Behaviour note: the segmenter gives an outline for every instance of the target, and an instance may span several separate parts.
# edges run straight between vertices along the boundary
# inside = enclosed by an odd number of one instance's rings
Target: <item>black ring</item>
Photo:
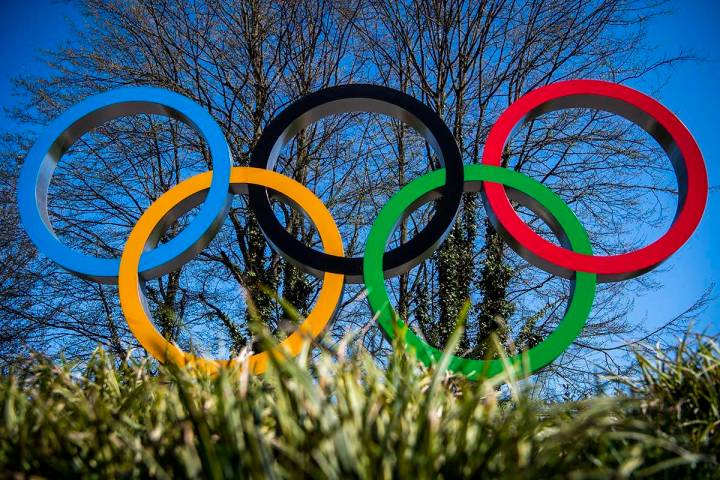
[[[400,91],[382,86],[366,84],[350,84],[331,87],[314,92],[295,101],[270,121],[262,133],[252,153],[250,167],[273,169],[280,152],[293,136],[309,125],[328,115],[353,112],[369,112],[386,114],[404,122],[413,128],[428,141],[446,172],[446,182],[434,216],[418,234],[402,245],[385,253],[383,263],[386,278],[402,274],[429,256],[445,238],[460,207],[464,185],[463,165],[459,149],[453,135],[439,115],[423,103]],[[363,283],[363,259],[358,257],[340,257],[319,252],[305,245],[286,231],[272,211],[268,188],[249,184],[249,204],[268,242],[288,261],[303,270],[318,277],[327,272],[345,274],[347,283]]]

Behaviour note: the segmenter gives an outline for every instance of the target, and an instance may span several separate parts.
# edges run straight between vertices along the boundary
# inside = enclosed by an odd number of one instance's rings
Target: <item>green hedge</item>
[[[83,368],[36,358],[0,379],[0,470],[10,476],[76,477],[339,478],[616,478],[654,476],[661,478],[719,478],[720,426],[720,350],[715,339],[700,336],[669,355],[640,360],[644,379],[630,386],[632,394],[626,397],[599,397],[580,402],[549,405],[528,399],[514,388],[497,389],[497,383],[469,383],[445,374],[441,368],[423,369],[405,352],[396,353],[384,369],[365,354],[343,359],[326,354],[310,362],[304,359],[276,366],[259,379],[241,368],[210,378],[187,370],[159,369],[150,362],[121,363],[99,350]]]

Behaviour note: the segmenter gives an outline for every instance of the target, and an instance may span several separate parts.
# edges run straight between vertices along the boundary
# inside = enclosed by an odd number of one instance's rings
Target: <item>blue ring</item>
[[[140,273],[144,279],[154,278],[174,270],[194,256],[211,241],[221,225],[230,206],[232,196],[229,190],[232,158],[228,144],[219,126],[208,112],[187,97],[164,89],[151,87],[124,87],[89,97],[66,111],[47,126],[29,152],[21,169],[18,188],[18,204],[21,221],[30,238],[39,250],[56,263],[80,277],[103,283],[117,283],[119,258],[107,259],[81,253],[66,246],[55,236],[47,211],[47,193],[54,169],[63,154],[81,135],[113,118],[144,113],[168,116],[182,121],[196,129],[208,146],[212,160],[213,174],[211,184],[200,211],[180,233],[169,241],[143,254],[140,263]]]

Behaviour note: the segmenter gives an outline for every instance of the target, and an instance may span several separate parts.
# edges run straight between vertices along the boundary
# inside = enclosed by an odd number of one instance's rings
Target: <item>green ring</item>
[[[404,342],[424,364],[430,365],[438,362],[444,352],[423,341],[403,321],[391,305],[385,286],[382,266],[383,256],[391,234],[400,222],[404,215],[418,199],[443,186],[445,182],[445,170],[440,169],[418,178],[403,188],[389,200],[380,212],[368,235],[364,260],[364,279],[371,309],[384,333],[392,340],[397,332],[401,334]],[[516,375],[527,376],[551,363],[572,343],[582,330],[589,315],[595,295],[596,275],[592,273],[576,272],[570,303],[557,328],[542,342],[526,352],[504,359],[480,360],[451,356],[448,368],[452,372],[462,374],[472,380],[491,377],[503,372],[507,362],[514,367]],[[464,168],[465,182],[489,181],[499,183],[522,192],[541,204],[557,221],[567,235],[573,251],[586,254],[593,254],[586,231],[569,207],[554,193],[536,180],[509,169],[483,165],[469,165]]]

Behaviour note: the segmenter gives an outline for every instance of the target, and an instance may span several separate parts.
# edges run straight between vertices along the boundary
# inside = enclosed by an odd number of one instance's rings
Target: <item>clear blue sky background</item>
[[[636,300],[635,316],[639,319],[646,317],[651,324],[659,323],[684,310],[712,283],[716,283],[720,294],[720,253],[717,239],[720,231],[720,137],[718,133],[720,113],[720,3],[716,0],[673,0],[668,6],[670,14],[652,21],[648,33],[650,43],[657,47],[657,53],[661,55],[674,55],[684,51],[702,57],[702,62],[685,62],[674,69],[668,82],[657,93],[658,99],[678,115],[695,136],[705,156],[711,184],[719,187],[719,191],[711,194],[703,222],[691,240],[665,264],[671,268],[659,278],[663,285],[661,289]],[[73,3],[47,0],[8,0],[0,8],[0,94],[2,107],[14,104],[10,79],[17,74],[41,74],[47,69],[38,58],[37,49],[53,48],[71,36],[67,21],[81,21]],[[716,331],[720,329],[720,301],[715,301],[702,319],[702,325]],[[0,118],[0,130],[12,129],[14,125],[2,114]],[[630,85],[649,92],[650,86],[639,83]]]
[[[711,185],[719,188],[711,193],[702,223],[689,242],[665,264],[672,267],[660,277],[663,287],[657,291],[637,300],[635,313],[640,316],[647,314],[649,321],[656,322],[680,312],[695,300],[709,284],[717,284],[716,292],[720,295],[720,255],[718,237],[720,229],[720,137],[718,133],[720,105],[720,4],[717,0],[673,0],[668,6],[670,14],[654,19],[648,31],[650,43],[655,45],[659,54],[673,55],[683,51],[702,57],[702,61],[681,63],[672,71],[668,83],[663,85],[657,94],[659,100],[675,113],[685,124],[695,137],[704,155]],[[702,319],[702,325],[716,331],[720,330],[720,299],[712,304]],[[632,85],[642,89],[643,85]]]

